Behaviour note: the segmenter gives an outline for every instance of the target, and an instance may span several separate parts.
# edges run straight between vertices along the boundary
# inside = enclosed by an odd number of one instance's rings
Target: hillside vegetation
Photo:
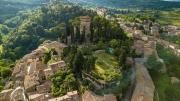
[[[179,65],[180,67],[180,58],[173,53],[170,49],[163,48],[163,46],[159,45],[158,44],[157,49],[158,53],[161,59],[162,58],[165,62],[167,70],[167,73],[163,74],[153,70],[154,71],[150,71],[150,73],[154,82],[156,88],[155,97],[155,101],[179,101],[180,97],[180,84],[176,83],[178,84],[172,84],[171,79],[171,77],[178,77],[176,78],[180,79],[180,75],[179,74],[180,70]]]
[[[71,3],[79,4],[84,6],[95,7],[100,7],[115,8],[150,8],[157,9],[176,8],[180,7],[180,2],[173,2],[158,0],[68,0],[68,2],[73,2]],[[67,0],[64,0],[62,1],[67,2]]]
[[[0,0],[0,23],[5,20],[14,16],[20,11],[27,9],[36,7],[42,4],[43,3],[38,1],[40,0]]]

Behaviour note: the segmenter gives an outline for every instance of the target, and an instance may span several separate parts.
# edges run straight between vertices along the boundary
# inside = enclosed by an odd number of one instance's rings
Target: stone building
[[[58,58],[59,56],[60,58],[63,51],[63,49],[67,46],[65,45],[55,41],[46,41],[40,46],[29,54],[25,55],[21,60],[17,62],[16,66],[14,68],[12,75],[12,81],[9,81],[8,87],[6,88],[7,90],[2,91],[0,94],[0,101],[27,101],[29,95],[29,97],[30,101],[48,101],[48,99],[53,98],[46,95],[51,91],[51,87],[52,83],[49,79],[50,76],[54,74],[57,70],[61,69],[65,69],[64,68],[66,65],[64,61],[59,61],[55,63],[50,64],[50,68],[48,68],[47,64],[44,63],[41,58],[43,57],[47,49],[55,49],[55,52],[56,50]],[[68,93],[71,99],[75,99],[74,98],[75,95],[72,95]],[[79,101],[77,100],[71,100],[74,101]],[[26,93],[26,92],[29,94],[28,96]],[[11,88],[13,89],[8,89]]]
[[[180,35],[180,28],[176,26],[170,25],[166,25],[168,26],[165,26],[161,29],[163,29],[163,33],[168,36],[171,36]]]
[[[103,8],[97,8],[96,11],[99,16],[105,17],[107,12],[107,9]]]
[[[29,100],[32,101],[47,101],[44,94],[31,94],[33,95],[29,95]]]
[[[158,24],[154,24],[151,28],[151,35],[155,35],[153,36],[158,37],[160,36],[160,25]]]
[[[0,101],[10,101],[10,94],[12,93],[13,89],[6,89],[8,90],[4,90],[0,92]]]
[[[148,20],[144,20],[142,24],[143,24],[144,29],[145,33],[146,34],[150,33],[150,28],[152,24],[152,21]]]
[[[53,72],[54,73],[58,71],[60,69],[65,69],[66,64],[65,63],[64,61],[60,61],[53,63],[49,65],[49,66]]]
[[[50,93],[51,89],[51,85],[53,84],[49,81],[44,82],[43,84],[36,86],[36,88],[37,92],[41,94],[42,93]]]
[[[24,81],[24,86],[26,91],[30,92],[34,92],[36,90],[36,86],[40,84],[37,77],[35,76],[26,75]]]
[[[133,34],[133,38],[137,39],[141,39],[143,35],[143,32],[140,30],[136,30],[136,28]]]
[[[47,68],[49,69],[45,69],[44,72],[46,79],[49,79],[53,74],[53,72],[51,68]]]
[[[80,19],[80,33],[81,35],[85,34],[85,41],[88,42],[90,41],[90,37],[91,31],[90,32],[91,21],[91,17],[87,16],[81,16]]]

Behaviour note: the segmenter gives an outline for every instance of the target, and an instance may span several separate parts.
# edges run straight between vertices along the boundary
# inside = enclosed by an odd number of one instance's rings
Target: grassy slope
[[[126,78],[126,80],[122,80],[123,76],[121,72],[118,67],[118,62],[115,56],[109,54],[105,52],[101,51],[102,52],[95,52],[94,54],[97,58],[95,66],[95,70],[93,72],[94,76],[100,80],[106,81],[106,82],[109,86],[104,87],[103,89],[99,90],[96,91],[97,94],[103,94],[101,95],[112,93],[118,95],[124,92],[121,91],[125,90],[128,85],[129,81],[128,83],[129,78]],[[110,81],[109,83],[107,82]]]
[[[117,67],[118,67],[118,63],[116,58],[112,55],[108,54],[104,52],[100,52],[98,53],[93,54],[97,57],[97,58],[95,66],[95,69],[94,74],[95,74],[103,80],[106,81],[110,81],[114,79],[115,78],[116,78],[120,76],[120,73]]]
[[[159,101],[173,101],[179,101],[180,97],[180,84],[171,84],[170,79],[170,77],[174,76],[179,78],[180,80],[180,74],[179,76],[180,70],[180,63],[178,62],[180,59],[173,54],[170,50],[166,49],[165,49],[161,46],[158,45],[157,50],[160,57],[165,60],[166,66],[167,66],[167,70],[168,70],[166,74],[162,74],[158,72],[154,71],[150,71],[150,73],[154,82],[156,88],[156,92],[158,92],[159,97]],[[156,95],[155,100],[156,101],[158,101],[157,99],[158,99]],[[156,94],[157,96],[157,93]]]

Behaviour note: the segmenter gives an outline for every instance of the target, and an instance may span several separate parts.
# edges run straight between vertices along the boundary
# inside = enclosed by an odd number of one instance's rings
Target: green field
[[[161,24],[162,25],[166,25],[168,24],[173,25],[180,26],[180,10],[178,9],[174,10],[174,9],[170,10],[145,10],[141,12],[132,12],[128,14],[117,14],[118,17],[120,17],[126,21],[130,21],[130,22],[134,21],[145,20],[152,20]]]
[[[174,10],[170,11],[160,11],[159,16],[160,17],[156,20],[161,24],[170,24],[180,26],[180,11],[179,10],[175,11],[176,10],[172,11]]]
[[[103,89],[97,90],[96,89],[96,93],[101,95],[106,94],[112,93],[118,96],[124,92],[122,91],[126,91],[127,88],[129,83],[129,77],[125,77],[125,79],[123,79],[123,74],[118,67],[118,59],[113,55],[109,54],[104,51],[99,51],[101,52],[95,52],[94,54],[97,58],[95,65],[95,70],[92,71],[93,76],[99,80],[99,81],[103,81],[109,86],[105,86]],[[128,73],[130,73],[130,70],[128,70]]]
[[[121,74],[120,70],[118,68],[118,62],[115,56],[109,54],[105,52],[95,52],[94,54],[97,59],[95,65],[95,70],[93,71],[93,75],[94,73],[97,77],[106,82],[110,81],[119,77]]]

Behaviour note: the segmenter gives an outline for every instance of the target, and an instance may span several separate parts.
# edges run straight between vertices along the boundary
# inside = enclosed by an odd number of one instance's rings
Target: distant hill
[[[23,10],[34,7],[36,7],[41,4],[43,3],[39,1],[46,1],[44,0],[0,0],[0,23],[2,19],[6,19],[11,17],[15,15],[18,11]]]
[[[180,0],[60,0],[61,1],[69,2],[81,5],[88,6],[103,7],[108,7],[113,8],[111,7],[115,8],[113,7],[118,8],[120,7],[125,8],[123,7],[130,8],[135,8],[133,7],[142,8],[155,8],[159,9],[170,8],[180,8],[180,2],[177,2],[177,1],[180,1]],[[176,1],[175,3],[174,1],[175,1]]]
[[[37,4],[42,3],[50,0],[4,0],[2,1],[6,1],[14,3],[19,3],[32,4],[36,4],[39,3]]]

